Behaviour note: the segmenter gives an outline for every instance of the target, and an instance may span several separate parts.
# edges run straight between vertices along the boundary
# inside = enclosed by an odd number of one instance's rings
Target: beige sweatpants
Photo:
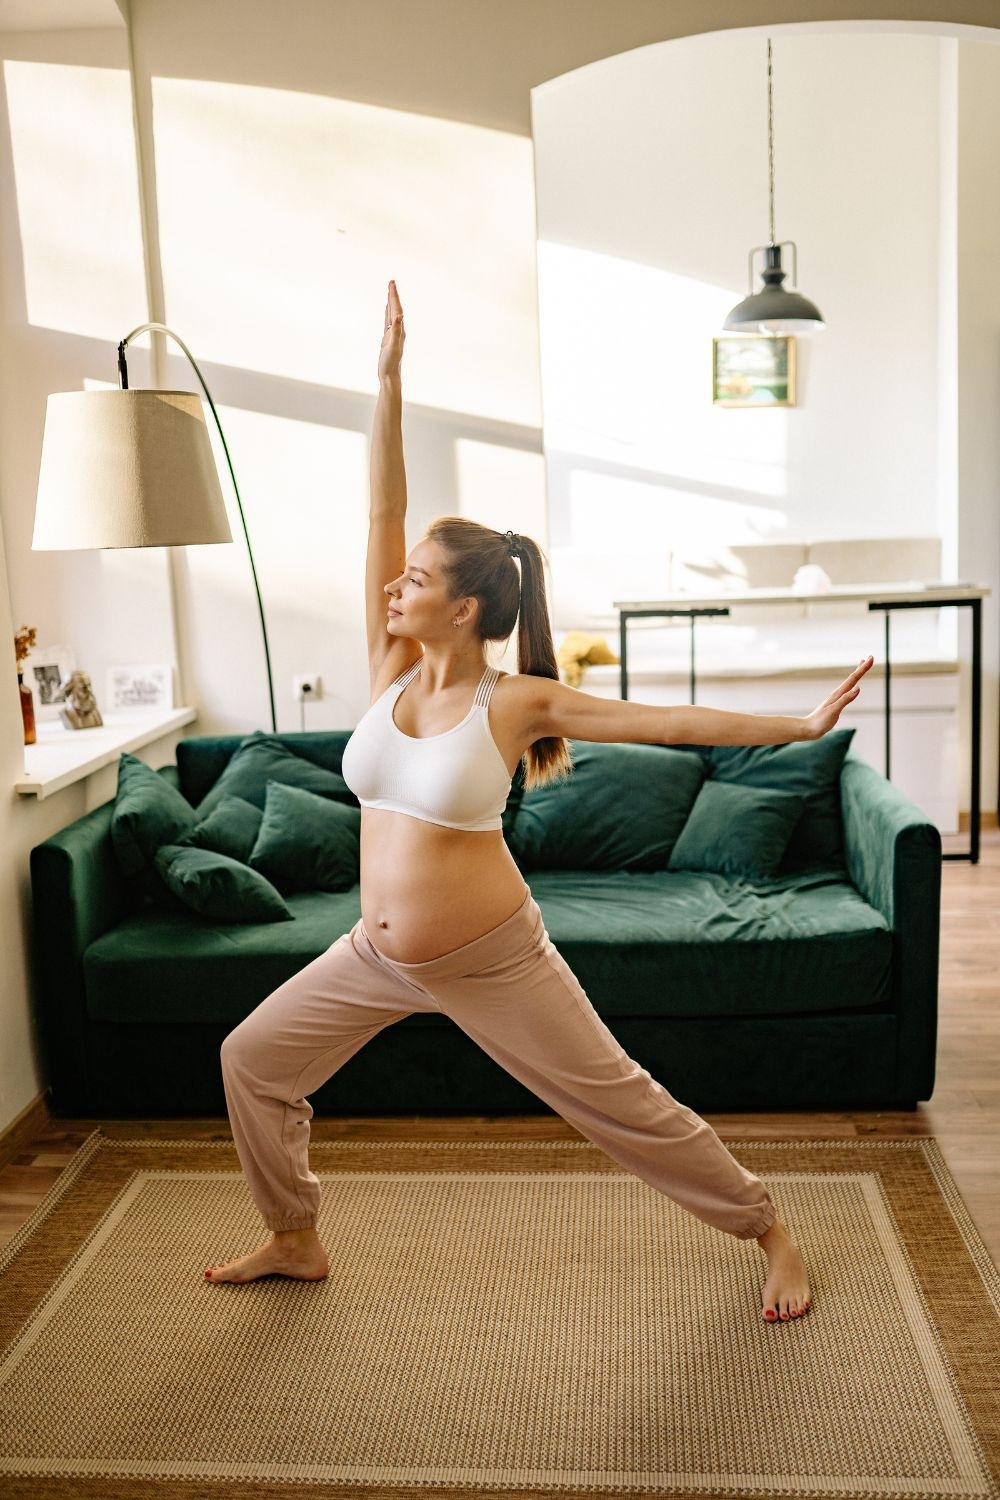
[[[266,998],[223,1040],[221,1055],[226,1100],[234,1140],[252,1197],[270,1230],[301,1228],[317,1223],[321,1184],[308,1165],[309,1122],[314,1112],[307,1097],[380,1030],[417,1010],[443,1012],[504,1068],[619,1163],[707,1223],[740,1238],[759,1238],[777,1217],[763,1181],[739,1164],[707,1122],[677,1100],[621,1048],[549,937],[529,887],[519,910],[484,935],[428,962],[404,963],[387,958],[370,942],[362,920]]]

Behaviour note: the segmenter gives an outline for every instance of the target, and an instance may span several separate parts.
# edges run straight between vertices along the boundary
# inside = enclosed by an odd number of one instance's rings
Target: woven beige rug
[[[274,1276],[243,1285],[209,1286],[203,1271],[266,1240],[230,1141],[120,1140],[95,1130],[42,1204],[0,1254],[0,1495],[7,1497],[283,1497],[354,1496],[398,1500],[469,1493],[525,1498],[542,1491],[592,1495],[1000,1497],[1000,1279],[933,1140],[727,1143],[736,1157],[764,1178],[808,1265],[814,1309],[804,1318],[769,1324],[759,1314],[766,1260],[758,1246],[708,1227],[585,1142],[311,1141],[311,1162],[323,1185],[320,1231],[332,1263],[329,1278],[311,1284]]]

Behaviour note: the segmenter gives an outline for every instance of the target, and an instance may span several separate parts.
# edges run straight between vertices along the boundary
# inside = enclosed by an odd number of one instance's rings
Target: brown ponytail
[[[506,641],[517,627],[518,673],[560,680],[545,588],[544,566],[547,561],[534,539],[520,534],[517,540],[519,558],[512,557],[507,536],[464,516],[437,517],[425,532],[444,552],[443,566],[452,598],[475,597],[479,603],[478,630],[482,642]],[[573,764],[567,740],[562,735],[538,739],[529,746],[522,759],[524,770],[523,789],[529,790],[569,775]]]

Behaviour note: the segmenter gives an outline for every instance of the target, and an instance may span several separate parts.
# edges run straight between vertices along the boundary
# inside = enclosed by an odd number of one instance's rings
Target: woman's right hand
[[[399,376],[405,333],[402,308],[394,281],[389,281],[388,298],[385,311],[385,322],[378,367],[379,380]]]

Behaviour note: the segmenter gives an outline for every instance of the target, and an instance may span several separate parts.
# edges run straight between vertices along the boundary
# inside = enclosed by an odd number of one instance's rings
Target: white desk
[[[885,776],[890,780],[890,613],[897,609],[920,609],[956,606],[970,608],[972,617],[972,657],[970,850],[944,853],[942,859],[965,859],[978,863],[980,826],[981,689],[981,601],[992,592],[988,586],[966,581],[927,580],[897,580],[879,584],[857,585],[852,584],[834,585],[820,593],[792,588],[752,588],[702,594],[676,592],[651,601],[612,601],[619,618],[620,654],[620,696],[628,699],[627,625],[630,618],[684,616],[690,619],[690,702],[695,703],[695,619],[700,616],[727,616],[732,605],[866,601],[869,609],[885,611]]]

